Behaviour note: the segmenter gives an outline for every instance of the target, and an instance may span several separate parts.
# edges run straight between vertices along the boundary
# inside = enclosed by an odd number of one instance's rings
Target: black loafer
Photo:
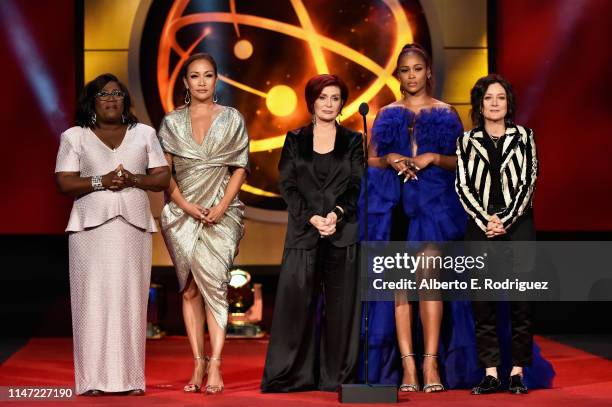
[[[472,395],[489,394],[494,393],[498,391],[501,384],[499,379],[491,375],[487,375],[479,384],[479,385],[473,388],[471,392]]]
[[[528,389],[523,382],[523,380],[522,375],[518,374],[510,376],[509,391],[512,394],[526,394],[528,393]]]
[[[104,395],[104,392],[100,390],[94,389],[90,390],[89,390],[82,394],[81,395],[81,396],[90,397],[96,397]]]

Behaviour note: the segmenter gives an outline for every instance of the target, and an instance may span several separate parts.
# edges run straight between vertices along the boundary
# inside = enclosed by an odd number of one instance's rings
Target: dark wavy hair
[[[121,90],[125,95],[123,102],[124,109],[122,115],[124,124],[127,124],[130,129],[138,123],[138,119],[131,111],[132,104],[130,95],[126,86],[114,75],[109,73],[105,73],[97,77],[85,85],[77,101],[75,120],[76,125],[87,128],[97,127],[97,123],[93,122],[92,118],[95,112],[95,95],[99,92],[110,82],[116,82]]]
[[[435,84],[433,74],[432,61],[430,56],[428,52],[420,45],[416,43],[411,43],[405,45],[400,52],[397,59],[396,63],[396,67],[394,72],[396,76],[398,75],[400,62],[403,57],[411,53],[415,54],[421,57],[425,63],[425,67],[430,70],[431,75],[427,78],[426,83],[426,91],[428,95],[432,95],[434,88]],[[399,89],[404,93],[404,88]]]
[[[343,107],[347,102],[349,93],[347,85],[344,82],[338,75],[332,74],[322,74],[311,78],[307,83],[305,87],[305,97],[308,110],[311,114],[314,114],[314,104],[316,100],[320,95],[324,88],[328,86],[337,86],[340,90],[341,103],[340,110],[341,113]]]
[[[477,80],[474,86],[471,90],[470,96],[471,102],[471,107],[470,116],[474,126],[479,127],[484,127],[484,118],[482,114],[483,100],[489,86],[493,84],[498,83],[505,89],[507,97],[507,113],[504,120],[506,126],[513,126],[516,109],[516,98],[510,83],[500,75],[496,74],[490,74]]]

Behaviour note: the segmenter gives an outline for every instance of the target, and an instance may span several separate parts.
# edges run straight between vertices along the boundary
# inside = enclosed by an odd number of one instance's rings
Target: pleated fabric
[[[249,141],[242,115],[234,108],[224,106],[222,111],[215,117],[201,145],[196,143],[192,135],[191,122],[188,108],[178,109],[166,115],[161,125],[158,136],[164,151],[172,154],[175,172],[174,177],[182,194],[187,201],[209,208],[218,204],[223,197],[231,175],[230,168],[237,167],[248,168]],[[218,325],[225,329],[228,317],[227,286],[229,282],[229,275],[243,232],[244,205],[236,196],[218,223],[208,226],[188,215],[173,202],[167,202],[162,211],[160,221],[165,242],[174,264],[181,292],[183,290],[191,273],[207,305],[212,312]]]

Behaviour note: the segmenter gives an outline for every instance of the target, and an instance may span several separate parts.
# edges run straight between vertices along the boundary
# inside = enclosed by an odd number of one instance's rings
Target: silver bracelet
[[[105,188],[102,183],[102,176],[98,175],[94,176],[92,176],[91,180],[91,184],[94,191],[98,191],[106,189]]]

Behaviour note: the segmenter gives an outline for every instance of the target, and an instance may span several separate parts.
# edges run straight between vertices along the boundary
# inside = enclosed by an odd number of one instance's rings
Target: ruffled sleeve
[[[382,156],[391,153],[399,153],[405,155],[409,154],[408,128],[414,118],[414,113],[407,109],[402,107],[387,107],[379,113],[372,127],[372,143],[378,156]]]
[[[439,145],[440,153],[446,155],[453,155],[455,154],[457,139],[463,135],[463,126],[457,114],[454,110],[448,110],[442,117],[443,119],[439,127]]]

